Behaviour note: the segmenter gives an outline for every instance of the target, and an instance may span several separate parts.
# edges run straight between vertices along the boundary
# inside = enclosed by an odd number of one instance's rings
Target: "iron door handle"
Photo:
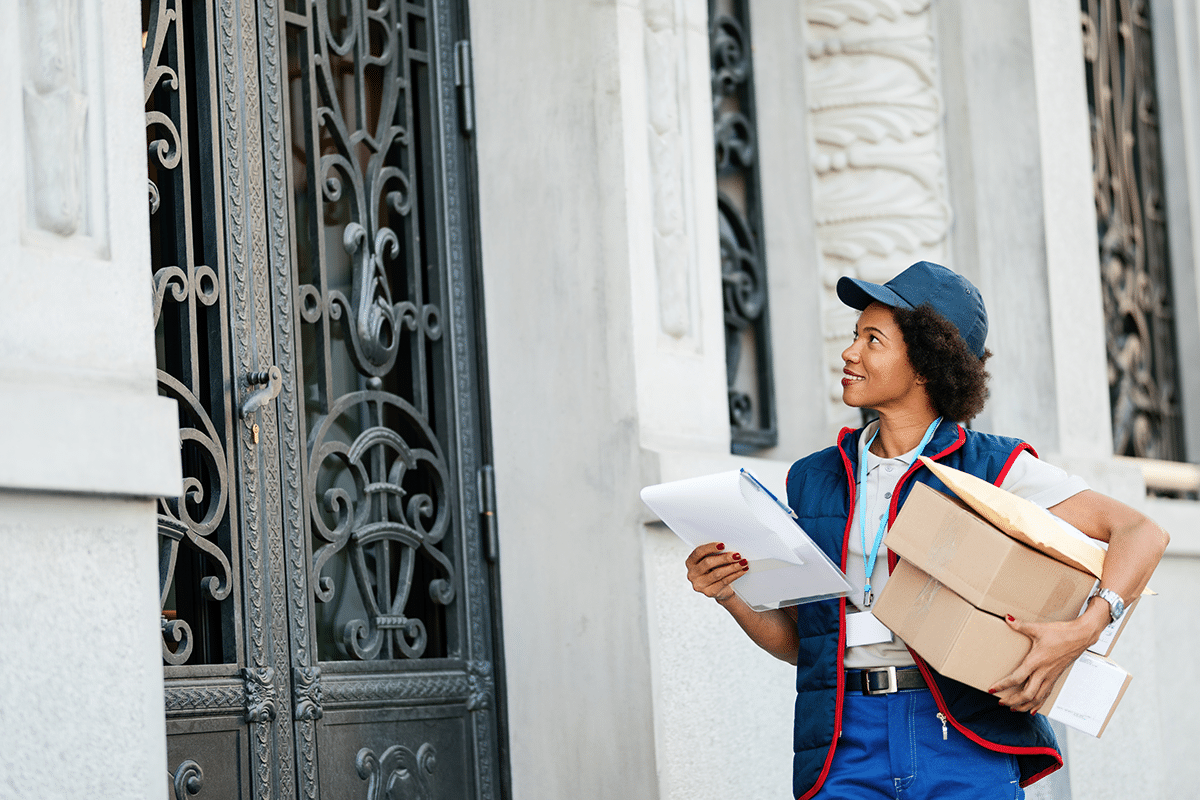
[[[282,388],[282,372],[277,366],[272,365],[269,369],[248,374],[246,379],[248,387],[265,384],[266,385],[251,394],[243,403],[241,413],[242,419],[249,420],[252,415],[276,397]]]

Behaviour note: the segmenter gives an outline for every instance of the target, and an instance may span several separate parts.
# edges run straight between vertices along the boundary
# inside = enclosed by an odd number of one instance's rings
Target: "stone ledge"
[[[144,497],[179,496],[182,486],[177,402],[157,395],[111,390],[96,387],[65,389],[60,385],[29,384],[0,386],[0,438],[5,456],[0,460],[0,489],[87,493]]]

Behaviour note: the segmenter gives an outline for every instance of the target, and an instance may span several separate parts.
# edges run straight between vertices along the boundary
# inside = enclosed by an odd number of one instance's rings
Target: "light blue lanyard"
[[[869,608],[873,602],[871,579],[881,544],[887,529],[888,517],[886,512],[881,519],[873,546],[868,557],[866,546],[866,525],[867,503],[865,495],[865,483],[868,471],[867,466],[867,458],[870,448],[879,431],[878,426],[864,449],[860,459],[859,482],[860,531],[861,543],[864,556],[864,583],[863,608]],[[930,424],[916,450],[916,455],[920,455],[931,440],[942,419],[940,416]]]

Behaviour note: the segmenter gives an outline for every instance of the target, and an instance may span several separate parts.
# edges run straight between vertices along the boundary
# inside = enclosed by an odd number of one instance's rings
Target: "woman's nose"
[[[841,352],[841,357],[844,362],[849,363],[857,361],[858,357],[857,349],[854,343]]]

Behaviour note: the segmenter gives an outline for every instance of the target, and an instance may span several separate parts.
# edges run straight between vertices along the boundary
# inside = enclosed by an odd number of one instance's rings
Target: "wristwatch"
[[[1113,622],[1119,621],[1125,613],[1125,605],[1123,600],[1115,591],[1106,588],[1102,588],[1095,594],[1110,604],[1110,617]]]

